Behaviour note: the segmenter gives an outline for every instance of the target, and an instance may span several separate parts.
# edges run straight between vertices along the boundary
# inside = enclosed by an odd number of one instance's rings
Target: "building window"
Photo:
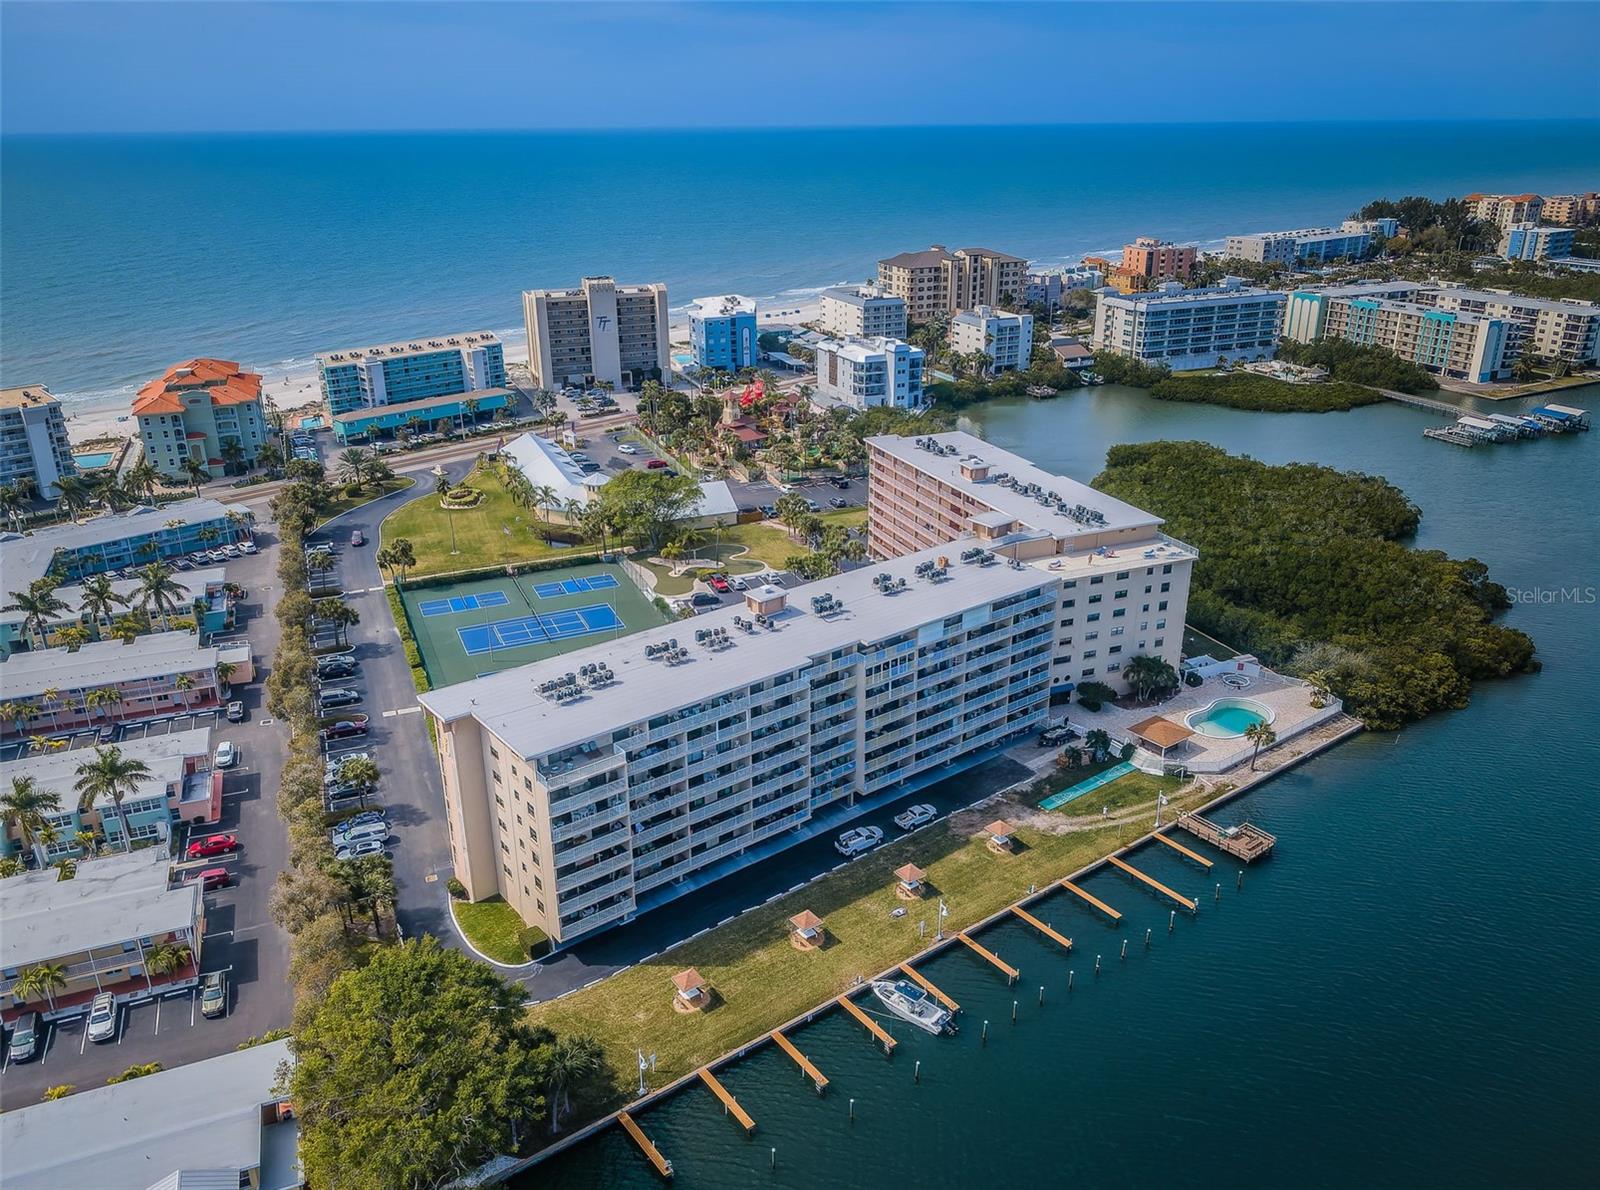
[[[1085,678],[1089,678],[1093,677],[1096,671],[1094,667],[1090,667],[1081,671],[1080,677]]]
[[[1168,602],[1164,600],[1159,602],[1158,606],[1158,610],[1162,611],[1166,611],[1168,608]]]

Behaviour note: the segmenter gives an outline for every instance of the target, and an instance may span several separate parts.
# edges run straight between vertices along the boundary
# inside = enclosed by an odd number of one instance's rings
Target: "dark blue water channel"
[[[1077,942],[1070,955],[1018,920],[983,932],[983,943],[1022,971],[1017,987],[962,947],[925,965],[924,971],[963,1006],[961,1035],[937,1040],[898,1024],[892,1060],[837,1011],[792,1034],[832,1082],[819,1098],[788,1057],[769,1045],[720,1073],[759,1127],[748,1140],[706,1089],[697,1086],[638,1114],[686,1187],[1354,1186],[1558,1187],[1594,1184],[1593,1138],[1600,869],[1595,840],[1596,766],[1600,499],[1595,435],[1465,450],[1420,437],[1439,416],[1391,405],[1335,415],[1275,416],[1165,403],[1111,386],[1050,402],[988,405],[972,424],[982,435],[1067,474],[1090,479],[1113,442],[1198,437],[1271,461],[1305,460],[1385,474],[1424,508],[1419,545],[1482,558],[1520,600],[1506,619],[1534,635],[1546,668],[1539,675],[1478,686],[1470,707],[1387,735],[1365,734],[1275,779],[1217,814],[1225,822],[1247,817],[1279,835],[1278,853],[1244,873],[1222,855],[1212,874],[1154,844],[1132,862],[1202,904],[1168,933],[1169,904],[1120,873],[1101,871],[1086,886],[1125,915],[1115,927],[1062,891],[1034,911]],[[631,1140],[614,1128],[530,1173],[519,1186],[648,1186],[660,1183]],[[1600,385],[1557,399],[1600,409]]]

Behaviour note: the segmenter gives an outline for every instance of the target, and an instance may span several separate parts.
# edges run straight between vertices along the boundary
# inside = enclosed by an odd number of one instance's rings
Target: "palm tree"
[[[124,489],[134,496],[148,500],[154,493],[160,481],[160,474],[148,458],[141,458],[139,462],[130,467],[123,475],[122,482]]]
[[[160,563],[151,563],[141,568],[138,577],[139,586],[136,597],[138,607],[148,613],[152,607],[162,617],[164,624],[168,622],[171,614],[188,595],[188,589],[174,579],[172,569]]]
[[[357,788],[363,807],[367,798],[376,788],[380,779],[380,772],[375,762],[368,758],[357,758],[344,761],[337,770],[338,779]]]
[[[532,486],[529,496],[533,506],[545,510],[541,519],[548,521],[550,508],[558,499],[558,494],[554,488],[548,485]]]
[[[1244,736],[1254,744],[1250,767],[1253,772],[1256,766],[1256,760],[1263,747],[1269,747],[1276,743],[1277,737],[1271,726],[1265,722],[1255,722],[1245,729]]]
[[[1124,677],[1134,689],[1137,696],[1141,701],[1148,699],[1154,692],[1175,687],[1177,676],[1171,665],[1160,657],[1141,654],[1130,659],[1124,669]]]
[[[13,723],[18,736],[25,732],[28,720],[38,713],[38,706],[33,703],[21,700],[9,700],[0,705],[0,718]]]
[[[10,483],[0,484],[0,514],[17,529],[21,531],[23,514],[28,510],[28,504],[19,487]]]
[[[210,481],[211,476],[207,467],[194,457],[188,457],[183,462],[183,468],[186,478],[192,484],[194,497],[198,498],[200,485]]]
[[[225,689],[230,686],[232,676],[237,670],[237,664],[229,661],[219,661],[214,669],[219,683]]]
[[[317,618],[334,626],[340,643],[347,643],[346,629],[359,623],[360,618],[356,610],[336,597],[317,600],[313,607],[313,613]]]
[[[91,715],[105,708],[106,716],[109,720],[111,709],[123,701],[120,693],[115,687],[101,687],[89,691],[84,697],[85,710],[89,711]]]
[[[183,968],[191,961],[192,951],[187,945],[172,943],[159,943],[144,952],[144,964],[146,969],[147,985],[150,984],[150,975],[163,976]]]
[[[26,1002],[37,997],[44,999],[53,1011],[54,1005],[54,995],[65,988],[67,984],[66,967],[60,964],[41,963],[20,972],[12,986],[12,993]]]
[[[151,626],[148,616],[140,611],[119,617],[112,625],[112,632],[125,643],[129,643],[140,635],[149,630]]]
[[[223,440],[220,447],[220,454],[226,467],[236,473],[240,473],[245,469],[243,465],[245,461],[246,453],[239,439],[234,436]]]
[[[144,761],[124,756],[116,746],[94,748],[94,758],[80,763],[76,769],[75,789],[79,796],[80,810],[87,810],[103,799],[111,799],[121,826],[124,850],[131,850],[131,829],[122,807],[124,798],[137,791],[142,783],[151,779],[153,774]]]
[[[1111,746],[1111,741],[1109,735],[1105,730],[1097,728],[1085,734],[1084,744],[1093,752],[1097,760],[1104,760]]]
[[[369,458],[366,452],[358,447],[350,447],[339,454],[342,474],[358,492],[362,489]]]
[[[1327,706],[1332,696],[1331,684],[1333,679],[1331,673],[1323,668],[1306,674],[1304,679],[1310,687],[1310,706],[1315,709],[1321,709]]]
[[[466,419],[470,419],[471,423],[475,426],[478,419],[479,401],[475,398],[468,397],[465,401],[463,405],[464,414]]]
[[[81,829],[74,832],[73,839],[76,845],[84,855],[89,856],[96,852],[98,845],[98,838],[92,830],[86,829]]]
[[[66,511],[74,522],[77,522],[79,513],[93,502],[93,495],[88,482],[78,476],[62,476],[56,481],[57,491],[57,507]]]
[[[60,798],[54,792],[39,789],[35,778],[27,775],[12,777],[10,791],[0,798],[0,812],[8,826],[16,826],[22,848],[34,848],[36,858],[42,867],[45,862],[44,849],[37,841],[36,834],[45,824],[46,816],[60,813]]]
[[[553,1044],[546,1069],[547,1087],[546,1099],[549,1106],[552,1136],[560,1130],[561,1121],[571,1110],[570,1092],[573,1086],[599,1074],[603,1067],[603,1051],[598,1042],[591,1036],[583,1034],[562,1034]]]
[[[77,625],[70,625],[59,630],[55,635],[54,642],[56,646],[67,648],[69,652],[74,652],[92,639],[89,631]]]
[[[194,679],[192,675],[187,673],[183,673],[176,676],[174,683],[185,709],[189,709],[188,691],[194,687]]]
[[[80,599],[80,612],[88,618],[97,640],[99,636],[99,625],[102,620],[110,622],[115,608],[128,606],[130,599],[115,590],[110,578],[103,574],[90,577],[82,585]]]
[[[70,610],[69,605],[55,595],[56,583],[47,575],[31,583],[26,592],[11,592],[12,603],[2,607],[0,611],[23,613],[22,626],[25,635],[42,647],[45,643],[46,623],[57,618],[60,613]]]
[[[406,538],[396,538],[390,544],[378,552],[377,559],[379,565],[389,569],[397,587],[402,585],[407,571],[416,564],[416,559],[413,544]]]
[[[27,870],[21,860],[13,856],[0,856],[0,879],[4,879],[21,874]]]

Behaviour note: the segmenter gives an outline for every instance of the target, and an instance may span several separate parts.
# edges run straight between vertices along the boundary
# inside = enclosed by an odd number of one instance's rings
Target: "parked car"
[[[226,720],[235,723],[245,721],[245,707],[243,701],[234,700],[227,703],[225,714]]]
[[[841,854],[847,857],[852,857],[863,853],[883,842],[883,833],[881,829],[873,826],[866,826],[845,831],[836,839],[835,848]]]
[[[351,547],[362,547],[365,543],[365,539],[362,531],[358,529],[351,531],[350,540]]]
[[[253,541],[244,541],[239,544],[238,548],[243,554],[250,555],[254,555],[259,552],[258,548]]]
[[[108,992],[101,992],[94,997],[89,1014],[87,1030],[89,1040],[100,1043],[112,1040],[116,1036],[117,1026],[117,1007],[113,995]]]
[[[713,574],[706,580],[714,591],[720,594],[726,594],[732,589],[728,579],[724,576],[720,574]]]
[[[325,741],[353,738],[367,735],[368,727],[365,722],[351,721],[346,720],[337,722],[322,730],[321,735]]]
[[[365,838],[335,848],[335,859],[340,860],[353,860],[384,853],[385,847],[384,838]]]
[[[208,974],[204,977],[201,994],[201,1015],[209,1019],[225,1015],[227,1007],[227,984],[225,972],[217,971]]]
[[[231,853],[239,849],[240,845],[236,835],[230,833],[211,836],[190,842],[186,851],[186,855],[189,860],[208,858]]]
[[[380,825],[387,828],[387,820],[383,811],[377,810],[367,810],[355,815],[338,825],[353,830],[359,827],[373,825]]]
[[[759,510],[766,519],[775,519],[777,515],[775,506],[770,504],[764,504],[759,506]]]
[[[806,496],[805,500],[808,510],[813,513],[818,513],[822,511],[822,505],[812,498]]]
[[[832,477],[828,482],[837,489],[844,490],[848,489],[850,485],[850,481],[846,478],[842,477]]]
[[[658,458],[651,458],[646,463],[647,469],[666,469],[668,465],[665,460]]]
[[[372,753],[365,751],[353,751],[328,757],[325,762],[326,773],[331,776],[337,774],[345,762],[355,760],[373,760]]]
[[[579,451],[572,451],[568,453],[573,460],[580,463],[593,461],[589,455],[585,452]]]
[[[638,452],[638,448],[634,445],[630,443],[622,443],[617,446],[618,453],[629,455],[633,455]]]
[[[178,558],[173,561],[173,565],[177,570],[187,571],[195,568],[195,564],[187,558]]]
[[[353,675],[359,667],[359,663],[353,658],[340,656],[322,658],[317,663],[317,674],[318,678],[347,677]]]
[[[1057,725],[1046,729],[1039,734],[1038,742],[1041,746],[1052,747],[1065,743],[1073,734],[1070,728],[1063,725]]]
[[[239,757],[239,750],[232,741],[222,741],[215,750],[213,762],[214,767],[218,769],[225,769],[230,768],[237,764]]]
[[[832,508],[839,509],[846,509],[849,505],[848,501],[842,497],[834,497],[829,500],[829,504]]]
[[[740,591],[744,591],[748,589],[748,583],[742,577],[736,576],[730,576],[728,580],[729,585],[735,590]]]
[[[213,867],[201,871],[197,878],[200,882],[205,893],[228,887],[231,882],[231,874],[227,868],[221,867]]]
[[[362,696],[357,690],[346,688],[337,688],[319,692],[319,704],[323,710],[334,709],[354,705],[361,701]]]
[[[902,830],[913,830],[934,820],[937,816],[936,807],[930,804],[916,804],[894,817],[895,824]]]
[[[369,820],[353,826],[341,824],[332,831],[332,840],[336,848],[367,839],[382,840],[388,838],[389,830],[388,823],[380,818],[376,821]]]
[[[13,1026],[8,1051],[8,1061],[14,1063],[30,1061],[37,1053],[41,1036],[41,1020],[38,1012],[34,1010],[24,1010],[18,1017]]]
[[[690,605],[697,608],[720,606],[720,600],[714,595],[704,592],[696,592],[690,598]]]

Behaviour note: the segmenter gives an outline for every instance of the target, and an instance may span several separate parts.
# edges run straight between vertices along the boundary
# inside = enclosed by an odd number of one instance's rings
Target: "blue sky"
[[[1600,40],[1600,6],[1593,3],[1038,3],[637,3],[533,4],[491,3],[43,3],[6,0],[0,7],[0,114],[6,132],[659,127],[1375,119],[1600,116],[1593,53]]]

